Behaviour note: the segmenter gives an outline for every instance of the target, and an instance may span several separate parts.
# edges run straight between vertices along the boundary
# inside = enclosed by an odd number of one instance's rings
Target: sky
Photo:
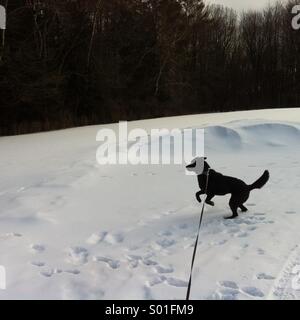
[[[221,4],[225,6],[230,7],[236,10],[241,12],[241,11],[249,9],[260,9],[264,7],[269,3],[271,3],[271,4],[276,2],[276,0],[205,0],[206,3],[210,3]]]

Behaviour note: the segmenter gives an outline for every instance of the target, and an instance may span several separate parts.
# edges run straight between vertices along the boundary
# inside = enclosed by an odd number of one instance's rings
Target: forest
[[[81,126],[177,115],[268,108],[300,107],[300,31],[292,28],[292,7],[300,1],[292,0],[267,6],[264,10],[239,13],[223,6],[209,5],[200,0],[0,0],[0,4],[7,9],[7,29],[0,32],[0,135],[13,135]]]

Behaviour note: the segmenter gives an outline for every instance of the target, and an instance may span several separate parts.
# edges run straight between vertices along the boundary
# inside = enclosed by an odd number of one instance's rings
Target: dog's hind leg
[[[244,203],[248,200],[249,196],[250,193],[248,192],[243,193],[240,197],[240,203],[239,208],[240,208],[242,212],[245,212],[249,210],[244,206]]]
[[[233,195],[232,196],[229,203],[230,208],[232,212],[232,216],[224,218],[227,219],[233,219],[237,217],[238,217],[238,213],[237,210],[239,206],[238,201],[239,199],[240,198]]]

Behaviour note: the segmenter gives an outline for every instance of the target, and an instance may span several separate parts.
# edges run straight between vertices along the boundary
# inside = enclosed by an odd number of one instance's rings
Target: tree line
[[[257,108],[292,107],[300,106],[300,31],[292,28],[292,7],[297,4],[297,0],[271,5],[260,11],[248,11],[241,14],[223,6],[207,5],[201,0],[0,0],[0,4],[7,9],[7,28],[0,36],[0,135],[10,135],[71,127],[76,126],[186,114],[250,109]]]

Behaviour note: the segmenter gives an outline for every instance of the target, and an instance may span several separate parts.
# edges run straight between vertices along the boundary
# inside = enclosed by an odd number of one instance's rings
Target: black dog
[[[200,196],[207,193],[206,203],[214,207],[214,203],[211,201],[215,195],[221,195],[231,194],[231,197],[229,203],[232,212],[232,216],[226,219],[232,219],[238,217],[237,209],[240,208],[244,212],[248,210],[243,204],[248,200],[250,193],[253,189],[260,189],[268,182],[269,178],[269,172],[266,170],[263,174],[257,181],[250,185],[248,185],[241,180],[233,177],[225,176],[211,169],[205,158],[196,158],[191,164],[187,166],[187,170],[195,172],[197,174],[200,191],[195,194],[197,199],[201,204],[201,200]]]

